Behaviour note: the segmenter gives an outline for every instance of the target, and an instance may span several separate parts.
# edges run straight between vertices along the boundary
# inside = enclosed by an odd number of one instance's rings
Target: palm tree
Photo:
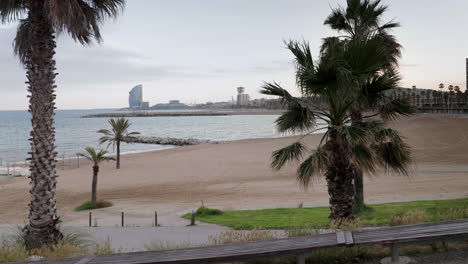
[[[135,139],[134,135],[141,134],[138,132],[128,132],[129,127],[130,129],[131,124],[128,119],[120,118],[115,119],[111,119],[108,121],[111,126],[112,130],[102,129],[96,132],[104,134],[99,140],[101,144],[108,143],[108,147],[112,144],[115,148],[116,146],[117,156],[116,168],[119,169],[120,167],[120,146],[122,141],[127,142],[127,140]]]
[[[104,161],[111,161],[116,159],[105,155],[109,152],[101,149],[98,153],[94,148],[90,147],[86,147],[88,148],[85,148],[86,153],[78,153],[77,155],[85,158],[92,162],[93,166],[92,192],[91,193],[91,203],[94,205],[98,204],[97,203],[97,179],[99,171],[99,164]]]
[[[31,147],[30,169],[31,173],[31,197],[29,217],[29,224],[25,227],[26,245],[29,248],[57,243],[63,237],[57,227],[60,221],[56,209],[56,162],[54,121],[56,64],[54,58],[56,43],[55,39],[56,35],[62,32],[66,32],[75,40],[83,44],[89,44],[94,40],[101,40],[99,26],[107,17],[115,17],[122,10],[125,0],[0,0],[0,23],[10,23],[19,20],[19,24],[14,44],[14,51],[26,69],[27,82],[29,95],[29,111],[32,116],[31,120],[32,126],[30,143]]]
[[[331,13],[323,23],[333,29],[345,34],[337,37],[325,38],[321,48],[321,52],[326,52],[329,46],[335,43],[344,42],[354,39],[365,39],[371,36],[383,39],[381,44],[386,50],[386,56],[384,59],[385,63],[382,67],[382,70],[387,70],[394,71],[394,68],[398,66],[398,60],[401,56],[401,46],[393,35],[389,34],[391,30],[400,26],[398,22],[390,21],[383,24],[382,17],[389,6],[381,5],[381,0],[347,0],[347,4],[346,8],[340,7],[333,9]],[[383,96],[390,96],[388,92],[381,91],[382,94],[362,101],[364,104],[356,106],[352,116],[353,122],[357,123],[362,122],[362,113],[368,110],[369,104],[374,104],[368,99],[379,99]],[[356,189],[355,204],[360,205],[364,204],[364,182],[362,170],[356,169],[355,185]],[[408,104],[408,103],[402,100],[398,104]],[[405,108],[410,109],[408,105]]]
[[[401,106],[386,98],[382,100],[373,100],[376,112],[370,116],[364,116],[361,123],[352,122],[351,116],[355,107],[364,96],[360,86],[353,85],[361,76],[354,74],[363,70],[374,71],[381,68],[383,53],[376,49],[381,46],[370,40],[363,41],[359,40],[339,44],[321,56],[317,63],[313,60],[308,43],[301,44],[293,41],[287,43],[288,49],[294,54],[296,65],[296,80],[302,97],[294,97],[277,83],[266,83],[261,90],[262,94],[278,96],[287,107],[287,111],[276,120],[276,125],[279,132],[299,132],[304,135],[296,142],[273,153],[271,166],[275,169],[281,169],[287,162],[302,161],[297,171],[297,179],[305,188],[310,184],[312,177],[323,175],[327,182],[331,212],[330,219],[342,221],[353,217],[355,167],[373,174],[379,166],[389,171],[406,173],[410,160],[409,149],[396,130],[385,128],[382,121],[370,119],[371,116],[379,115],[385,120],[392,120],[404,111]],[[399,78],[395,72],[387,71],[373,77],[367,84],[370,91],[384,90],[397,85]],[[324,133],[320,142],[314,149],[308,149],[301,140],[308,135],[323,130]],[[355,55],[366,54],[366,59]],[[319,121],[326,125],[322,127],[318,125]],[[308,157],[302,158],[309,151]]]

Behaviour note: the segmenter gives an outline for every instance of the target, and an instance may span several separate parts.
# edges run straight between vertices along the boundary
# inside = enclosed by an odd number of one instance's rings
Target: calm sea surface
[[[240,115],[238,116],[167,117],[151,117],[129,118],[132,124],[131,131],[138,131],[144,136],[208,139],[213,140],[233,140],[251,138],[263,138],[285,136],[275,131],[274,122],[278,115]],[[68,157],[82,151],[86,146],[99,147],[97,140],[101,136],[95,131],[109,127],[106,118],[79,118],[84,115],[114,112],[118,111],[106,109],[98,110],[56,110],[56,142],[59,158],[64,155]],[[31,129],[30,114],[26,111],[0,111],[0,158],[4,161],[21,161],[28,157],[29,145],[29,133]],[[167,146],[140,144],[125,144],[121,147],[123,152],[137,152],[161,149],[171,147]],[[112,152],[112,146],[108,150]],[[102,148],[107,147],[103,144]]]

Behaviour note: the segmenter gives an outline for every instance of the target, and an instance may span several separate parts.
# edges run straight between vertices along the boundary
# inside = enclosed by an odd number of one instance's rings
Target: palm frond
[[[20,59],[21,63],[26,64],[28,56],[28,52],[30,48],[32,41],[32,27],[31,22],[29,18],[25,18],[27,19],[21,19],[19,22],[18,28],[17,29],[16,36],[13,42],[13,46],[14,54]]]
[[[107,17],[115,17],[119,15],[123,10],[125,6],[125,0],[87,0],[93,7],[93,8],[97,9],[99,16],[99,20],[101,20]]]
[[[409,116],[414,114],[415,110],[413,106],[407,100],[400,98],[395,98],[384,104],[379,105],[378,108],[378,112],[383,120],[394,120],[400,116]]]
[[[79,42],[82,44],[89,44],[94,40],[101,42],[100,25],[107,17],[116,17],[122,10],[125,4],[125,0],[50,0],[46,2],[46,9],[48,12],[48,17],[54,28],[58,32],[67,32],[74,40]]]
[[[329,163],[330,156],[328,152],[323,148],[319,148],[314,150],[310,156],[301,163],[297,171],[297,178],[301,185],[305,187],[309,186],[311,179],[315,176],[320,176],[324,170],[326,170]]]
[[[85,149],[85,153],[77,153],[78,156],[83,157],[91,161],[94,165],[98,165],[103,161],[112,161],[116,159],[114,158],[109,156],[105,156],[108,154],[108,151],[102,149],[97,152],[96,151],[94,148],[90,147],[86,147]]]
[[[362,171],[373,174],[376,170],[376,159],[374,151],[368,145],[361,143],[360,144],[356,144],[352,145],[351,149],[351,153],[354,162]]]
[[[316,126],[315,118],[314,114],[307,109],[298,104],[293,104],[295,105],[290,106],[286,112],[279,116],[275,122],[278,131],[282,133],[289,132],[305,132],[311,129]]]
[[[28,11],[25,7],[24,2],[23,0],[1,0],[0,3],[0,22],[3,23],[10,23],[19,19]]]
[[[404,175],[408,175],[409,169],[411,162],[411,149],[409,145],[402,141],[388,141],[390,142],[385,142],[380,145],[378,149],[380,153],[379,153],[383,163],[384,167],[387,172],[392,172]]]
[[[273,152],[271,165],[273,168],[278,170],[282,168],[286,162],[290,162],[301,158],[304,151],[305,151],[305,147],[300,142],[296,142],[284,148],[283,148]]]
[[[108,147],[122,141],[126,141],[128,139],[137,139],[133,136],[141,133],[137,132],[129,132],[128,129],[130,128],[131,124],[128,119],[122,118],[118,118],[116,119],[109,119],[107,123],[111,126],[111,130],[105,129],[98,130],[97,132],[104,135],[99,140],[100,144],[108,143],[107,147]]]

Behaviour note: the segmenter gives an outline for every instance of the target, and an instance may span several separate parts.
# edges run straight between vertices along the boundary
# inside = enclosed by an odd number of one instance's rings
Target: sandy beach
[[[271,139],[250,139],[215,145],[205,144],[122,156],[122,169],[116,171],[114,163],[106,163],[101,166],[98,183],[98,198],[108,200],[114,203],[113,207],[92,211],[101,226],[114,226],[119,223],[120,212],[125,211],[128,225],[151,225],[155,209],[158,211],[160,223],[165,226],[187,225],[186,220],[181,220],[179,216],[196,208],[203,203],[207,206],[224,209],[236,209],[294,207],[301,202],[306,206],[328,205],[328,197],[325,182],[318,178],[306,192],[295,182],[295,166],[289,166],[280,171],[273,171],[269,166],[271,152],[294,141],[296,137]],[[365,194],[367,203],[376,203],[398,201],[459,198],[468,196],[468,118],[464,116],[454,116],[427,114],[421,114],[389,124],[399,130],[407,139],[413,149],[414,165],[409,177],[384,174],[365,178]],[[73,212],[74,208],[89,198],[91,186],[91,167],[84,165],[77,169],[59,171],[58,186],[58,211],[67,225],[87,226],[88,212]],[[20,224],[26,221],[29,196],[29,179],[24,178],[0,179],[0,224]],[[317,144],[320,134],[308,137],[309,147]]]

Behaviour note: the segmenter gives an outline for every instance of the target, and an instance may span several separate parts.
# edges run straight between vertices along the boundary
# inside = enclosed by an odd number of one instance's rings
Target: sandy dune
[[[129,224],[151,225],[151,219],[156,209],[163,225],[181,225],[186,223],[176,216],[200,206],[202,200],[207,206],[228,209],[287,207],[295,206],[302,201],[305,206],[320,205],[327,205],[328,197],[323,180],[317,179],[309,190],[305,191],[296,184],[295,177],[295,166],[290,166],[280,171],[272,171],[269,166],[271,152],[294,141],[294,137],[275,139],[256,139],[242,140],[220,145],[203,145],[182,147],[154,152],[126,155],[122,158],[122,169],[116,170],[113,163],[103,164],[99,177],[98,198],[113,201],[114,207],[94,211],[101,225],[114,225],[119,223],[119,214],[123,209],[126,213]],[[468,196],[468,117],[454,116],[423,114],[397,121],[391,125],[401,131],[413,148],[415,163],[410,177],[390,175],[367,178],[365,183],[366,201],[372,203],[426,199],[444,199]],[[59,213],[67,223],[82,225],[87,223],[87,212],[75,213],[72,209],[90,197],[91,181],[91,166],[82,166],[78,169],[59,171],[58,195]],[[0,180],[0,224],[15,224],[24,222],[27,216],[28,190],[28,178],[17,178],[6,180]],[[306,139],[312,147],[321,135],[314,135]]]

